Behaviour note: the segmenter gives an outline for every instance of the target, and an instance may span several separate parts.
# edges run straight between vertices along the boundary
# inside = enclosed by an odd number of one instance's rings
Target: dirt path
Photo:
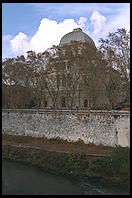
[[[42,150],[51,152],[64,153],[70,153],[67,151],[56,150],[41,148],[43,147],[33,146],[26,146],[19,144],[13,144],[9,143],[5,142],[7,143],[2,143],[3,146],[7,146],[16,147],[22,149],[31,149]],[[94,153],[96,154],[92,154],[88,153],[90,154],[86,154],[87,156],[100,157],[107,157],[111,155],[109,154],[100,154]]]
[[[7,135],[3,135],[2,138],[2,143],[3,145],[7,145],[24,148],[33,148],[37,149],[50,151],[67,153],[70,152],[76,152],[83,153],[87,155],[103,157],[111,155],[113,151],[113,149],[112,147],[104,146],[100,146],[102,145],[97,146],[93,144],[85,144],[81,141],[75,142],[69,142],[62,140],[50,139],[50,140],[46,138],[36,138],[28,136],[17,136]]]

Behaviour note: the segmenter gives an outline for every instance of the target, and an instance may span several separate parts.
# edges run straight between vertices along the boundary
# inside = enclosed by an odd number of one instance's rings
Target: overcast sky
[[[130,27],[130,3],[2,3],[2,58],[16,57],[18,55],[26,54],[27,51],[30,50],[36,51],[36,53],[41,52],[45,50],[53,45],[58,45],[62,36],[69,32],[71,32],[74,28],[79,27],[94,40],[97,47],[98,45],[98,38],[105,38],[109,32],[113,32],[120,28],[126,28],[128,31]]]

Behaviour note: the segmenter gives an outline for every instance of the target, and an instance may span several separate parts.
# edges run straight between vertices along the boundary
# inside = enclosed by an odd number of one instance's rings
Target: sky
[[[97,47],[99,46],[98,38],[106,38],[109,32],[115,32],[119,28],[126,28],[129,32],[130,26],[130,3],[2,3],[2,59],[16,57],[22,55],[26,56],[26,51],[32,50],[37,53],[42,52],[49,48],[53,45],[59,45],[60,40],[66,33],[70,32],[75,28],[79,27],[87,34],[93,39]]]

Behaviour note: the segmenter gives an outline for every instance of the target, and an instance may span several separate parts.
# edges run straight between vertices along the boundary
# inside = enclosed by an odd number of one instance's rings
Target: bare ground
[[[69,142],[64,140],[56,139],[38,138],[33,137],[29,136],[17,136],[4,134],[3,136],[2,134],[2,144],[17,145],[28,147],[35,147],[51,151],[70,152],[76,152],[83,153],[88,155],[92,154],[97,155],[111,155],[114,149],[115,148],[111,147],[99,145],[98,146],[90,143],[91,144],[83,144],[85,143],[81,140],[80,140],[76,142]]]

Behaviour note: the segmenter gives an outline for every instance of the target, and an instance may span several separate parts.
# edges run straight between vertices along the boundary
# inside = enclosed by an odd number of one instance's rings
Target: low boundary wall
[[[80,139],[84,141],[87,145],[89,143],[93,143],[97,145],[102,145],[115,147],[117,144],[123,147],[130,146],[130,112],[128,111],[90,111],[86,111],[58,110],[54,111],[52,110],[48,110],[18,109],[2,109],[2,133],[6,133],[14,135],[21,135],[37,137],[47,137],[48,139],[55,138],[63,139],[64,140],[76,142]]]

